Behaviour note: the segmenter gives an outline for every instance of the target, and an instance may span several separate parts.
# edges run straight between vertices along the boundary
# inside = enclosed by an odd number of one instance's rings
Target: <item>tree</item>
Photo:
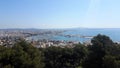
[[[109,44],[110,42],[111,44],[111,39],[110,41],[109,37],[102,35],[98,34],[100,35],[95,36],[92,40],[91,39],[92,45],[88,46],[88,48],[90,52],[88,56],[84,62],[83,65],[84,68],[102,68],[102,64],[103,60],[101,59],[105,56],[105,52],[104,49],[105,45]]]
[[[89,54],[85,60],[84,60],[83,64],[83,68],[118,68],[119,67],[119,63],[118,65],[120,58],[119,60],[120,56],[119,57],[120,53],[120,49],[118,45],[119,44],[116,44],[108,37],[104,35],[100,35],[100,34],[96,36],[91,40],[92,44],[93,45],[88,46]]]
[[[14,57],[13,62],[15,65],[13,65],[17,68],[43,68],[44,64],[42,61],[43,59],[42,54],[38,49],[34,47],[30,44],[24,41],[20,41],[20,42],[16,44],[13,48],[14,51],[15,49],[15,53]],[[18,61],[17,63],[15,62]]]
[[[13,68],[12,61],[11,62],[12,58],[12,57],[14,54],[12,49],[2,46],[0,46],[0,68]]]
[[[24,41],[21,41],[19,42],[12,47],[12,48],[0,46],[0,68],[43,68],[44,67],[44,63],[41,61],[43,60],[41,52],[36,48],[34,47],[30,44]]]
[[[103,68],[117,68],[116,59],[115,57],[110,55],[106,55],[103,59]]]
[[[74,60],[75,67],[81,67],[82,65],[83,60],[85,60],[85,58],[86,58],[88,54],[88,50],[87,47],[81,44],[76,45],[73,49],[74,51],[73,52],[73,56],[71,56],[75,59]]]
[[[81,45],[77,45],[73,48],[64,47],[64,48],[59,47],[55,47],[53,46],[45,49],[44,53],[45,59],[45,68],[75,68],[81,65],[82,59],[84,59],[84,57],[85,57],[87,53],[87,48],[86,50],[85,46]]]

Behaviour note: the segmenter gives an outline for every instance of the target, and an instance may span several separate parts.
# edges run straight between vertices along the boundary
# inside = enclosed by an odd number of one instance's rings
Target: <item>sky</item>
[[[42,29],[51,28],[120,28],[120,0],[0,0],[0,28],[44,28]]]

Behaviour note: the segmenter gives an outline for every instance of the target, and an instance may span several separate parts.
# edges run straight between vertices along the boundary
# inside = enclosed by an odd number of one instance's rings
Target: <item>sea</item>
[[[52,40],[67,41],[75,41],[84,42],[89,41],[93,38],[87,38],[85,37],[90,37],[88,36],[93,37],[99,34],[100,34],[108,36],[115,42],[120,42],[120,28],[78,28],[74,29],[61,29],[66,31],[62,32],[62,36],[61,34],[59,35],[60,34],[56,35],[47,35],[43,36],[37,35],[39,36],[34,36],[31,38],[37,40],[40,39],[45,39]],[[78,36],[70,37],[64,35],[76,35],[85,36],[83,37],[76,37]]]

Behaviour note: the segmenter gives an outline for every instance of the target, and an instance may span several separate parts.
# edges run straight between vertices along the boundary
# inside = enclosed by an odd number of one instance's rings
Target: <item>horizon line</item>
[[[120,29],[120,27],[118,28],[119,27],[116,28],[113,27],[105,28],[100,27],[102,28],[98,27],[99,28],[93,27],[77,27],[73,28],[0,28],[1,29]]]

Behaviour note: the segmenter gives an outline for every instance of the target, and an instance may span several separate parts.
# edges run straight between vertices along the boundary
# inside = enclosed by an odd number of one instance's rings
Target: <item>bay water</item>
[[[120,42],[120,28],[79,28],[75,29],[65,29],[66,31],[62,33],[62,35],[57,34],[59,35],[51,35],[39,36],[41,35],[32,37],[34,39],[45,39],[52,40],[67,41],[76,41],[83,42],[91,40],[91,38],[77,37],[78,36],[72,37],[67,37],[63,35],[74,35],[87,36],[85,37],[89,36],[92,37],[90,36],[95,36],[99,34],[105,35],[110,37],[114,42]]]

